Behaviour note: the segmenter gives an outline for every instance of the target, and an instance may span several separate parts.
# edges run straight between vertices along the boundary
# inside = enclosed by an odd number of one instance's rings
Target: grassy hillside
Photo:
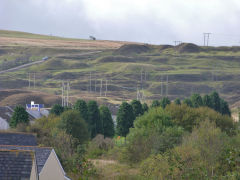
[[[57,95],[61,95],[61,86],[62,80],[70,82],[71,92],[71,96],[85,98],[96,98],[100,101],[117,104],[124,100],[136,98],[138,89],[144,94],[144,98],[148,103],[153,99],[160,98],[167,95],[172,99],[179,97],[182,99],[192,93],[208,93],[214,90],[218,91],[232,106],[240,101],[239,93],[240,89],[239,77],[240,79],[240,47],[201,47],[188,43],[182,44],[178,46],[162,45],[157,46],[138,44],[132,44],[121,42],[99,41],[81,41],[76,40],[79,44],[78,48],[68,45],[59,47],[50,40],[48,44],[39,46],[29,46],[21,45],[15,46],[7,44],[0,46],[0,67],[4,69],[3,65],[8,63],[14,66],[19,62],[34,61],[46,56],[51,58],[40,65],[35,65],[18,71],[0,75],[0,80],[1,88],[16,88],[23,89],[28,87],[28,73],[36,73],[36,89],[43,92]],[[89,51],[93,52],[100,49],[101,52],[86,55],[82,55],[83,52]],[[101,82],[102,80],[102,97],[100,97]],[[106,81],[107,79],[107,92],[105,98]],[[91,75],[91,89],[90,86],[90,73]],[[87,47],[86,42],[90,43]]]

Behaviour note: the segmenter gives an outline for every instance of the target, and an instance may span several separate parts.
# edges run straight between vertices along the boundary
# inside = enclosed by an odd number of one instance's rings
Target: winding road
[[[9,72],[15,71],[23,68],[37,64],[42,63],[48,60],[40,60],[38,61],[37,61],[25,64],[12,68],[6,70],[0,71],[0,74],[3,74]],[[95,51],[93,52],[88,52],[79,54],[77,54],[81,56],[84,55],[93,54],[103,52],[101,51]]]

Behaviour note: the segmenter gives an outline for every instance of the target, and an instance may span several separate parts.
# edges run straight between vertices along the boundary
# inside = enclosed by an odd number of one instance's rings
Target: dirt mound
[[[128,45],[124,45],[119,48],[120,49],[115,50],[114,54],[127,55],[131,55],[143,53],[149,52],[151,49],[151,47],[147,45],[130,44],[129,44]]]
[[[130,57],[120,56],[106,56],[108,57],[104,57],[98,60],[98,62],[106,63],[109,62],[135,62],[135,59]]]
[[[177,51],[181,53],[186,53],[184,52],[189,53],[193,53],[198,52],[202,49],[200,47],[194,44],[190,43],[183,43],[177,46],[176,47]]]
[[[158,49],[161,51],[166,49],[173,48],[173,46],[171,45],[162,45],[158,46]]]

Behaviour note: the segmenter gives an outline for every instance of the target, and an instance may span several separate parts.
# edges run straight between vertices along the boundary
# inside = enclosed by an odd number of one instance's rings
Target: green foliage
[[[203,101],[203,106],[206,106],[211,108],[212,107],[213,107],[212,103],[211,98],[210,96],[206,94],[205,96],[204,94]]]
[[[192,102],[189,98],[187,98],[183,100],[183,104],[185,104],[189,106],[189,107],[193,107]]]
[[[117,133],[118,135],[126,137],[129,131],[129,128],[133,127],[133,122],[135,118],[133,111],[133,110],[132,106],[127,103],[128,102],[123,102],[120,106],[120,107],[117,113]]]
[[[59,128],[64,130],[73,137],[77,139],[80,144],[81,144],[85,143],[88,139],[89,135],[87,125],[83,119],[78,111],[70,110],[65,112],[60,116],[60,120],[58,126]]]
[[[71,110],[64,112],[61,116],[49,115],[48,117],[44,117],[36,120],[34,124],[33,124],[28,128],[31,133],[36,133],[38,142],[40,146],[44,146],[53,147],[57,154],[65,171],[66,171],[69,176],[73,177],[73,179],[86,178],[92,175],[96,174],[96,170],[91,162],[86,159],[86,149],[85,144],[81,144],[84,142],[86,143],[88,139],[86,130],[87,130],[86,124],[83,119],[79,116],[79,112]],[[74,134],[74,136],[83,138],[86,137],[86,139],[80,140],[72,136],[69,132],[76,132],[77,130],[80,134]],[[82,127],[85,126],[85,128]]]
[[[97,158],[105,153],[109,150],[113,148],[114,144],[112,139],[108,138],[104,138],[104,136],[100,134],[99,134],[94,138],[92,140],[89,144],[88,151],[87,153],[89,158]]]
[[[168,149],[179,143],[180,143],[182,134],[184,129],[174,126],[171,121],[171,118],[168,113],[164,111],[161,107],[157,108],[153,108],[143,115],[137,118],[134,123],[134,128],[131,129],[127,137],[128,142],[124,153],[126,157],[125,159],[131,162],[138,162],[144,159],[154,152],[155,153],[164,152]]]
[[[149,108],[147,104],[145,103],[143,103],[142,106],[143,112],[147,112]]]
[[[160,106],[164,109],[165,107],[171,103],[171,101],[167,98],[169,97],[163,97],[160,102]]]
[[[224,116],[217,112],[213,110],[206,107],[194,108],[189,107],[185,104],[179,105],[172,104],[168,106],[167,105],[166,111],[169,112],[172,118],[172,122],[175,124],[184,128],[184,130],[191,132],[194,127],[199,125],[199,123],[208,119],[212,122],[216,123],[217,127],[221,128],[221,130],[226,132],[226,133],[230,134],[234,133],[236,126],[232,119],[228,116]]]
[[[101,121],[103,124],[103,133],[104,137],[113,137],[114,135],[114,125],[110,110],[109,111],[108,107],[104,106],[101,106],[100,109],[100,117]]]
[[[220,98],[218,93],[214,91],[214,93],[213,91],[210,95],[212,107],[215,111],[220,112]]]
[[[87,121],[89,128],[89,129],[91,133],[91,138],[93,138],[98,134],[102,134],[103,132],[103,124],[101,120],[100,115],[99,109],[96,101],[89,101],[87,105],[88,109],[88,123]]]
[[[83,119],[87,122],[88,122],[88,109],[87,105],[85,101],[80,99],[81,100],[77,100],[74,105],[74,109],[80,112],[81,115]]]
[[[142,115],[144,113],[141,102],[138,100],[133,100],[132,99],[131,104],[135,118]]]
[[[27,124],[29,123],[29,119],[28,114],[24,108],[25,107],[20,106],[16,106],[14,109],[14,112],[11,118],[10,123],[10,127],[15,128],[16,128],[18,124],[23,123],[23,124]]]
[[[202,106],[203,104],[201,96],[198,94],[193,94],[191,97],[192,106],[196,108]]]
[[[153,100],[151,106],[152,107],[156,107],[160,106],[160,102],[157,100]]]
[[[224,115],[225,114],[229,116],[231,116],[231,112],[229,108],[228,103],[222,99],[220,99],[220,113]]]
[[[181,100],[178,98],[177,97],[174,101],[175,104],[177,105],[181,105]]]
[[[62,105],[56,104],[54,105],[53,105],[50,111],[50,114],[54,114],[58,116],[62,114],[64,111],[64,107],[60,106]]]
[[[146,177],[154,179],[156,178],[165,179],[218,179],[219,176],[217,168],[219,161],[219,157],[221,157],[221,153],[224,148],[224,146],[228,139],[227,135],[224,133],[222,133],[220,129],[215,127],[214,123],[207,121],[205,121],[200,124],[199,128],[195,128],[190,136],[185,134],[182,144],[171,149],[165,153],[151,156],[141,163],[141,173]]]

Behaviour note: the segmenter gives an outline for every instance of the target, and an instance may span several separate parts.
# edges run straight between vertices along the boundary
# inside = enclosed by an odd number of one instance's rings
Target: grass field
[[[62,80],[70,82],[72,101],[77,98],[96,99],[101,103],[119,104],[123,100],[129,100],[137,97],[137,88],[145,95],[145,101],[150,103],[152,99],[157,99],[167,95],[172,100],[179,96],[182,99],[194,93],[205,94],[215,90],[234,107],[239,105],[240,99],[239,95],[240,87],[240,47],[201,47],[190,44],[182,44],[176,47],[163,45],[158,46],[112,41],[97,41],[70,39],[17,32],[5,31],[0,31],[0,67],[3,69],[38,60],[45,56],[50,57],[47,61],[41,64],[25,68],[15,72],[11,72],[0,76],[0,87],[11,89],[26,89],[28,86],[29,73],[36,73],[36,90],[57,96],[61,94],[61,86]],[[80,53],[87,52],[98,51],[102,51],[94,54],[82,55]],[[100,89],[102,89],[102,97],[100,97]],[[107,84],[107,93],[106,90],[106,82]]]

